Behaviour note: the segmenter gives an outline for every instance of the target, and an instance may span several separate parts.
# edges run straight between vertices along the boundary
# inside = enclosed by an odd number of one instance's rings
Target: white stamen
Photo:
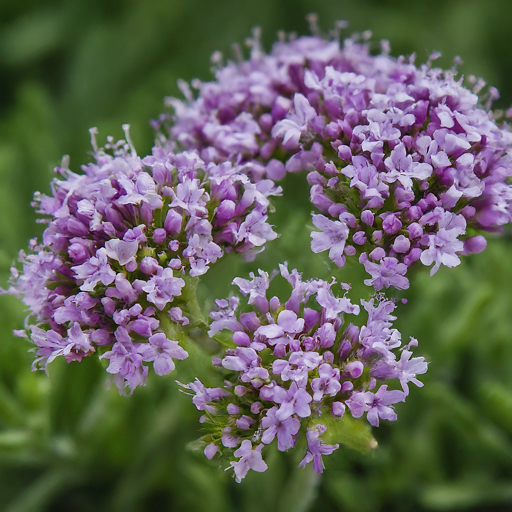
[[[124,124],[123,123],[122,128],[125,134],[126,140],[131,150],[133,156],[137,156],[137,154],[131,139],[129,131],[130,129],[130,125],[128,124]]]
[[[318,17],[319,16],[315,13],[310,13],[306,15],[306,19],[309,25],[310,30],[313,35],[318,36],[319,36]]]
[[[97,133],[98,135],[98,131],[97,127],[93,127],[89,129],[89,132],[91,136],[91,146],[93,147],[94,153],[95,154],[97,154],[99,149],[97,144],[96,137]]]

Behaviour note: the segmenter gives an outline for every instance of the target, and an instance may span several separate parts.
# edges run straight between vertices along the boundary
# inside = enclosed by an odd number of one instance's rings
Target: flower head
[[[174,369],[174,359],[184,359],[188,354],[176,342],[169,339],[163,329],[171,319],[176,330],[191,325],[188,301],[181,298],[187,285],[193,289],[192,279],[203,274],[227,251],[248,252],[276,236],[267,220],[268,196],[281,193],[269,178],[259,185],[250,181],[242,165],[208,165],[194,150],[176,153],[156,145],[152,154],[142,159],[135,153],[126,127],[127,142],[110,140],[104,148],[98,148],[95,138],[96,130],[91,130],[95,161],[85,167],[82,174],[72,172],[65,165],[57,169],[60,176],[52,184],[52,196],[36,194],[34,204],[48,225],[41,244],[31,244],[32,255],[21,254],[22,271],[14,270],[9,292],[22,298],[30,310],[28,335],[37,347],[36,365],[44,366],[61,354],[67,361],[78,360],[97,351],[111,362],[107,368],[122,391],[125,384],[131,389],[144,383],[148,370],[144,363],[152,361],[156,374],[165,375]],[[233,208],[216,209],[221,201],[229,201]]]
[[[199,410],[208,410],[210,414],[203,417],[203,426],[207,433],[202,439],[209,454],[219,451],[231,457],[237,481],[245,475],[254,457],[258,468],[263,468],[259,461],[263,450],[277,438],[278,450],[283,451],[293,448],[301,436],[306,436],[308,451],[300,466],[312,462],[316,472],[323,471],[322,456],[333,452],[338,446],[326,444],[321,437],[328,427],[319,423],[319,418],[343,416],[347,407],[354,419],[364,416],[371,425],[378,426],[380,419],[394,421],[396,417],[392,404],[406,399],[409,381],[422,386],[416,376],[426,372],[424,358],[411,358],[412,342],[404,347],[400,356],[401,335],[393,326],[395,303],[382,296],[361,303],[368,316],[366,323],[360,329],[347,322],[345,317],[360,314],[360,309],[351,303],[349,297],[336,298],[332,289],[333,285],[320,280],[302,281],[301,274],[294,270],[289,272],[286,264],[280,266],[282,276],[292,287],[290,298],[282,305],[277,296],[268,301],[266,279],[258,289],[258,303],[250,293],[256,289],[255,278],[251,281],[238,278],[233,281],[248,298],[247,305],[252,311],[241,313],[233,310],[229,321],[217,320],[217,312],[210,313],[216,324],[224,330],[222,340],[231,337],[237,348],[226,349],[216,364],[224,369],[224,392],[207,397],[203,385],[188,384],[196,393],[193,400]],[[388,382],[394,381],[402,385],[404,391],[388,391]],[[261,445],[252,451],[252,444],[261,441]],[[217,301],[221,309],[228,301]],[[236,460],[242,454],[249,459]],[[259,455],[251,455],[256,449]]]

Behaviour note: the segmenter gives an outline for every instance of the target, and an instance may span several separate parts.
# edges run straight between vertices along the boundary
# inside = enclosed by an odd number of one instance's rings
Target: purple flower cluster
[[[266,468],[261,451],[276,438],[278,450],[284,451],[294,447],[299,442],[305,445],[306,454],[300,465],[311,462],[319,474],[323,468],[322,456],[332,453],[338,446],[325,443],[321,437],[327,428],[322,422],[322,417],[341,418],[348,411],[355,419],[365,415],[370,425],[379,426],[379,419],[396,420],[393,404],[403,401],[409,393],[408,382],[423,386],[416,376],[427,372],[427,364],[423,357],[412,357],[411,347],[418,345],[415,339],[401,347],[401,333],[392,327],[395,304],[381,296],[360,303],[367,312],[367,323],[359,328],[343,319],[345,315],[358,315],[361,309],[346,297],[336,297],[331,289],[335,284],[316,279],[304,282],[296,270],[289,272],[286,264],[280,266],[281,275],[293,286],[290,296],[284,304],[275,296],[268,300],[269,276],[264,272],[250,280],[236,278],[234,282],[248,299],[248,310],[238,314],[239,300],[219,301],[220,310],[212,313],[211,334],[227,329],[234,345],[213,362],[224,373],[225,388],[207,388],[198,380],[183,387],[193,392],[193,402],[204,414],[201,420],[208,433],[200,439],[207,457],[211,458],[218,452],[229,455],[238,482],[243,478],[249,469],[263,472]],[[382,381],[401,385],[401,390],[391,389]],[[342,283],[341,288],[346,290],[350,287]]]
[[[329,251],[329,257],[337,266],[343,266],[346,256],[360,255],[359,260],[372,277],[365,282],[377,290],[391,286],[400,289],[408,289],[407,268],[418,260],[426,266],[433,264],[431,274],[435,273],[441,264],[452,267],[460,263],[459,254],[482,251],[486,244],[484,236],[468,237],[467,228],[496,229],[510,221],[512,213],[512,186],[509,181],[512,171],[512,138],[510,130],[498,127],[488,112],[477,106],[478,98],[454,79],[453,73],[431,69],[430,62],[418,69],[411,63],[402,63],[400,75],[390,79],[385,88],[372,77],[337,70],[329,65],[322,76],[306,69],[305,84],[309,90],[307,98],[298,92],[295,97],[295,107],[308,112],[308,125],[301,131],[291,125],[296,114],[292,113],[276,124],[272,133],[285,139],[292,128],[303,146],[287,161],[287,170],[294,171],[309,169],[308,180],[311,186],[311,200],[321,213],[313,215],[313,223],[320,231],[312,233],[311,249],[315,252]],[[399,64],[393,61],[388,67],[388,73]]]
[[[446,71],[431,67],[436,54],[420,67],[414,66],[414,56],[409,59],[390,57],[388,44],[383,42],[381,55],[370,55],[368,44],[350,38],[342,44],[315,36],[277,42],[269,55],[264,54],[255,35],[249,60],[222,66],[222,57],[216,53],[213,60],[218,66],[214,82],[203,83],[196,80],[192,84],[198,91],[196,100],[188,85],[181,84],[187,101],[168,100],[174,111],[168,131],[167,143],[196,149],[206,162],[240,161],[255,175],[279,179],[287,172],[307,171],[312,203],[320,212],[313,215],[312,252],[329,251],[329,258],[338,266],[343,266],[347,256],[357,256],[372,278],[366,282],[378,290],[392,286],[401,290],[408,287],[407,268],[418,261],[432,267],[431,274],[435,273],[441,264],[451,267],[460,264],[459,255],[482,252],[487,240],[475,230],[497,230],[512,220],[512,162],[511,158],[512,136],[508,125],[495,122],[490,106],[499,93],[491,86],[478,96],[486,83],[473,80],[473,92],[465,88],[454,70]],[[157,125],[166,126],[168,120],[164,114]]]
[[[324,253],[340,268],[348,257],[357,257],[371,278],[363,282],[377,291],[387,288],[408,289],[407,268],[419,261],[435,273],[441,265],[456,267],[461,255],[481,252],[487,244],[480,231],[497,231],[512,220],[512,132],[490,109],[498,91],[470,78],[471,91],[464,87],[455,70],[445,71],[432,67],[436,54],[418,68],[412,58],[391,58],[385,41],[379,55],[371,55],[368,44],[357,35],[341,43],[315,36],[277,42],[267,56],[254,35],[250,59],[223,64],[221,54],[215,54],[216,76],[213,82],[192,81],[193,90],[180,81],[185,100],[168,99],[175,112],[154,122],[158,140],[150,156],[138,157],[124,125],[126,139],[98,148],[92,128],[94,162],[73,173],[64,158],[50,196],[36,193],[34,204],[47,226],[40,243],[31,240],[29,253],[20,252],[21,271],[13,267],[9,293],[22,298],[30,313],[24,330],[16,334],[30,338],[36,346],[35,370],[62,355],[68,363],[98,352],[121,393],[146,383],[149,362],[157,375],[168,375],[188,354],[180,344],[189,340],[188,330],[199,325],[229,347],[213,365],[226,378],[224,387],[207,388],[198,380],[187,385],[207,433],[200,440],[209,459],[218,452],[227,455],[239,483],[251,468],[260,473],[268,468],[262,457],[266,446],[276,440],[278,451],[303,446],[305,454],[300,467],[312,462],[318,474],[323,470],[322,458],[337,449],[335,429],[349,418],[365,418],[373,426],[397,419],[393,405],[406,399],[410,382],[422,386],[417,377],[428,370],[424,357],[411,357],[415,339],[402,346],[400,333],[393,327],[395,304],[380,294],[361,304],[367,315],[366,324],[358,328],[343,317],[360,314],[360,306],[332,292],[336,281],[302,280],[301,274],[281,264],[281,274],[293,288],[284,305],[277,297],[267,298],[270,280],[266,272],[233,280],[248,303],[241,309],[238,296],[219,301],[207,327],[195,297],[196,281],[226,252],[234,251],[252,258],[277,236],[268,222],[269,198],[283,192],[274,182],[291,173],[306,171],[313,206],[311,252]]]
[[[34,367],[44,367],[57,356],[64,356],[67,361],[79,360],[98,351],[109,363],[108,370],[121,391],[126,384],[131,389],[144,384],[148,371],[145,362],[152,362],[156,374],[165,375],[174,369],[173,359],[185,359],[188,354],[174,339],[181,328],[197,320],[190,306],[191,296],[186,288],[194,289],[193,279],[205,273],[225,251],[247,252],[261,250],[266,241],[277,236],[267,222],[268,197],[281,192],[269,179],[252,182],[243,167],[229,162],[206,164],[194,150],[175,154],[156,145],[152,155],[140,159],[134,151],[125,126],[127,142],[110,140],[105,148],[97,148],[95,130],[91,130],[95,162],[83,167],[83,174],[70,171],[66,163],[56,170],[61,176],[52,182],[52,196],[36,194],[34,205],[48,224],[41,243],[32,240],[30,254],[21,253],[22,272],[14,268],[9,293],[21,297],[30,311],[26,331],[18,331],[19,335],[29,336],[37,347]]]

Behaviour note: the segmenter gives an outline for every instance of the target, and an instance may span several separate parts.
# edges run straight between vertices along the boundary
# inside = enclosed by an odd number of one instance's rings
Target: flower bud
[[[267,177],[272,180],[276,181],[280,180],[284,178],[286,174],[286,170],[284,165],[280,160],[272,159],[267,165],[266,169]]]
[[[262,403],[260,402],[253,402],[251,405],[250,409],[253,414],[259,414],[259,413],[264,407]]]
[[[355,362],[348,363],[345,367],[345,371],[350,377],[354,379],[359,378],[362,374],[364,369],[364,365],[359,361],[353,361]]]
[[[138,267],[137,262],[134,258],[126,263],[125,268],[128,272],[134,272],[137,268]]]
[[[245,395],[247,391],[247,389],[246,387],[241,385],[238,385],[234,387],[234,392],[237,397],[241,397]]]
[[[222,225],[232,219],[234,215],[236,207],[236,204],[232,201],[228,199],[224,199],[220,204],[217,210],[215,217],[216,223]]]
[[[159,245],[164,243],[167,235],[165,229],[161,228],[158,228],[154,230],[153,235],[153,239],[156,244]]]
[[[339,214],[339,220],[343,222],[343,221],[351,228],[355,228],[357,222],[356,217],[352,214],[345,211]]]
[[[323,213],[327,213],[328,209],[334,202],[326,196],[322,191],[322,187],[316,184],[311,187],[310,194],[311,201],[315,207]]]
[[[239,412],[239,407],[234,404],[228,404],[227,408],[227,412],[232,415],[238,414]]]
[[[177,269],[181,268],[182,264],[182,262],[180,258],[174,258],[169,261],[169,265],[168,266],[173,269]]]
[[[260,328],[260,321],[257,316],[255,312],[251,311],[253,312],[243,313],[240,316],[240,322],[246,330],[251,331],[255,331],[259,326]]]
[[[352,157],[352,153],[351,148],[345,145],[340,145],[338,148],[338,157],[342,160],[347,161],[351,161]]]
[[[85,246],[79,243],[74,243],[69,246],[68,251],[69,256],[70,256],[75,264],[81,264],[90,258],[89,252]]]
[[[272,311],[277,311],[280,307],[280,302],[278,297],[275,296],[271,298],[269,302],[269,306]]]
[[[382,240],[383,234],[382,230],[377,230],[372,233],[372,241],[376,243],[378,243]]]
[[[174,252],[178,251],[179,247],[179,241],[177,240],[171,240],[168,245],[168,249],[173,252]]]
[[[342,384],[341,391],[343,393],[345,393],[352,390],[354,387],[353,383],[350,381],[346,381]]]
[[[419,248],[413,248],[404,258],[404,263],[408,266],[409,266],[420,258],[423,251]]]
[[[214,443],[211,443],[206,446],[204,450],[204,454],[208,459],[212,459],[217,452],[219,451],[219,447]]]
[[[367,239],[364,231],[357,231],[353,236],[353,242],[358,245],[364,245],[367,241]]]
[[[410,241],[403,235],[399,235],[395,240],[393,244],[393,250],[397,253],[402,253],[400,254],[406,253],[409,251],[410,247]]]
[[[112,205],[108,204],[105,208],[104,212],[107,220],[109,222],[115,226],[119,227],[123,227],[124,225],[123,219],[121,215],[117,209]]]
[[[250,347],[250,339],[246,332],[240,331],[236,331],[235,333],[234,331],[232,338],[234,343],[235,343],[240,346]]]
[[[464,251],[469,254],[477,254],[481,253],[485,249],[487,245],[487,241],[484,236],[480,235],[475,236],[471,237],[464,241]]]
[[[363,223],[367,224],[369,226],[373,226],[374,220],[374,213],[369,210],[364,210],[361,215],[361,219]]]
[[[108,315],[112,315],[116,309],[114,301],[109,297],[105,297],[101,299],[101,303],[102,303],[106,314]]]
[[[344,249],[344,253],[348,256],[353,256],[356,254],[356,250],[354,246],[350,245],[346,245]]]
[[[236,425],[239,429],[244,430],[249,430],[250,426],[255,423],[255,420],[246,415],[241,415],[243,416],[235,421]]]
[[[164,222],[164,227],[166,231],[170,234],[178,234],[181,230],[182,220],[182,216],[177,212],[173,209],[169,209]]]
[[[419,206],[415,205],[409,208],[406,212],[406,218],[413,221],[418,219],[422,216],[423,212],[421,208]]]
[[[141,261],[140,265],[140,269],[144,274],[149,275],[154,274],[160,266],[159,265],[156,259],[152,257],[144,257]]]
[[[408,234],[409,232],[409,237],[414,240],[420,238],[423,234],[423,229],[420,224],[416,223],[411,223],[407,228]]]
[[[388,214],[385,218],[382,225],[383,229],[388,235],[392,235],[397,233],[402,227],[402,223],[397,217],[397,216],[393,214]]]
[[[467,220],[471,219],[476,213],[476,208],[470,205],[467,205],[459,211],[459,214],[463,215]]]
[[[375,261],[378,261],[385,257],[386,253],[385,254],[385,250],[379,247],[370,252],[369,257]]]
[[[282,96],[278,96],[275,100],[271,112],[272,117],[276,121],[280,120],[284,118],[288,112],[291,106],[292,102],[291,100]]]
[[[267,113],[266,113],[261,116],[259,120],[259,124],[262,129],[263,130],[267,132],[273,127],[274,123],[273,119],[271,114]]]
[[[334,122],[329,122],[326,126],[324,131],[330,138],[334,140],[338,138],[341,132],[341,128],[338,123]]]
[[[338,417],[342,417],[345,411],[345,404],[341,402],[333,402],[331,410],[333,416]]]

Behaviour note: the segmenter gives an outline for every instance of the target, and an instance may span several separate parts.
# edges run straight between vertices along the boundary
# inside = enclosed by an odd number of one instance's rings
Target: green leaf
[[[31,433],[26,431],[20,430],[8,430],[0,433],[0,448],[17,448],[25,446],[31,442],[32,438]]]
[[[233,342],[232,337],[232,332],[230,335],[229,331],[225,330],[223,331],[218,333],[211,338],[218,343],[224,348],[236,348],[237,346],[235,342]]]
[[[309,426],[314,426],[318,424],[322,424],[328,428],[322,437],[325,442],[329,444],[335,444],[340,443],[358,451],[365,453],[376,448],[378,444],[374,437],[372,436],[370,427],[364,421],[354,418],[347,414],[340,418],[335,418],[330,413],[312,421]]]
[[[76,480],[76,472],[67,468],[61,468],[48,471],[38,479],[25,489],[24,493],[8,505],[5,512],[37,512],[45,510],[45,506],[49,504],[53,497]]]
[[[195,451],[204,450],[205,445],[207,444],[204,439],[204,436],[200,438],[190,442],[186,444],[185,449],[189,451]]]
[[[276,508],[282,512],[307,512],[315,500],[318,493],[318,486],[320,482],[320,476],[313,469],[312,465],[309,465],[304,468],[295,468],[291,474],[289,479],[283,487],[279,497],[279,506]]]

